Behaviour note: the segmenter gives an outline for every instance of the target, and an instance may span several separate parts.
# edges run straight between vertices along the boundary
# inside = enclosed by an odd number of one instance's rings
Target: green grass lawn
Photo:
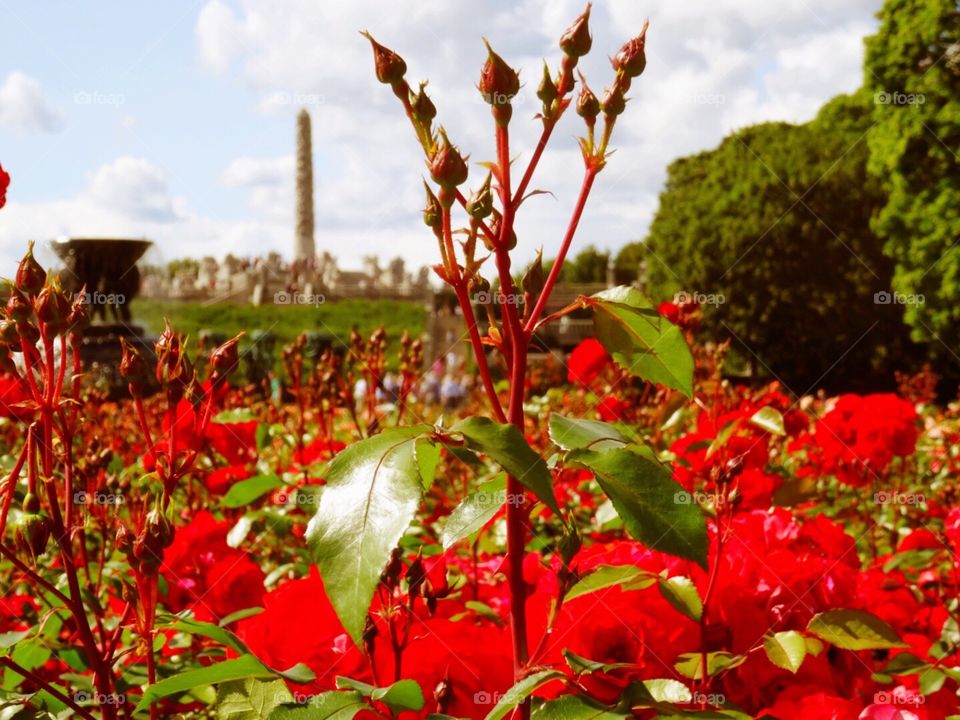
[[[314,306],[298,305],[266,305],[262,306],[225,304],[208,305],[192,302],[138,298],[133,301],[131,307],[134,322],[143,326],[148,334],[157,334],[163,329],[164,319],[168,317],[176,332],[188,334],[193,341],[201,330],[215,331],[230,337],[244,330],[248,335],[257,330],[270,330],[276,335],[278,349],[291,342],[302,332],[313,332],[348,341],[351,329],[356,329],[366,337],[379,326],[384,325],[393,346],[405,328],[413,338],[419,337],[425,328],[426,310],[422,305],[410,302],[386,300],[347,300]]]

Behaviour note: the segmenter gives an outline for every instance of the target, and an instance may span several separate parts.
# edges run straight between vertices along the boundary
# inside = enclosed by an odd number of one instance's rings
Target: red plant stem
[[[519,205],[528,186],[555,127],[563,113],[564,107],[563,101],[566,93],[572,86],[572,70],[565,65],[557,89],[558,95],[555,101],[557,108],[556,112],[548,119],[544,118],[542,134],[520,182],[512,198],[512,205],[514,210]]]
[[[0,512],[0,537],[2,537],[5,530],[9,511],[15,494],[15,489],[27,457],[29,443],[25,442],[14,467],[4,483],[3,492],[6,492]]]
[[[2,555],[8,560],[19,570],[31,579],[66,605],[70,606],[70,600],[65,595],[36,572],[17,558],[16,554],[9,549],[4,544],[0,543],[0,555]]]
[[[708,689],[710,680],[708,676],[708,651],[706,639],[709,606],[718,576],[725,539],[722,517],[725,508],[721,508],[717,514],[717,551],[713,566],[710,571],[707,587],[705,591],[702,606],[700,622],[701,662],[701,683],[704,690]],[[727,497],[725,485],[718,497]]]
[[[146,416],[143,404],[142,399],[138,394],[134,394],[134,403],[139,424],[148,448],[149,448],[152,453],[154,446],[152,436]]]
[[[586,168],[580,193],[564,238],[553,265],[545,282],[544,287],[536,304],[528,319],[524,329],[528,334],[533,331],[548,302],[553,289],[558,279],[566,256],[574,236],[591,190],[595,178],[600,168],[591,162]]]
[[[1,657],[0,661],[10,669],[28,679],[57,699],[69,707],[81,717],[91,720],[95,720],[95,717],[81,707],[71,698],[46,681],[17,663],[11,657]]]

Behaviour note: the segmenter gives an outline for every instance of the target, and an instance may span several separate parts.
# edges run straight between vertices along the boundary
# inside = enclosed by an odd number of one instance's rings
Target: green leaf
[[[239,481],[230,487],[221,502],[224,507],[235,508],[246,506],[267,493],[284,485],[283,481],[275,474],[256,476]]]
[[[12,647],[25,638],[30,634],[31,630],[29,629],[22,631],[11,631],[0,634],[0,653],[5,654]]]
[[[243,407],[241,408],[235,408],[219,412],[211,421],[218,423],[236,423],[247,422],[258,419],[256,415],[250,408]]]
[[[487,715],[485,720],[501,720],[515,707],[523,703],[538,688],[555,679],[565,677],[557,670],[542,670],[526,677],[514,684],[511,689],[501,696],[494,707]],[[474,700],[479,702],[478,697],[486,693],[478,693]]]
[[[646,380],[680,391],[691,398],[694,364],[693,357],[681,330],[659,314],[637,289],[620,286],[600,292],[585,300],[594,310],[594,325],[597,337],[618,364],[627,371]]]
[[[224,629],[233,623],[259,614],[265,611],[263,607],[251,607],[238,610],[221,618],[217,624]]]
[[[575,674],[591,674],[597,672],[609,673],[613,670],[632,667],[636,667],[635,663],[605,663],[594,661],[576,654],[567,649],[563,649],[562,653],[567,664]]]
[[[695,622],[699,622],[702,615],[702,602],[696,587],[691,579],[681,576],[676,576],[669,578],[659,578],[658,583],[659,589],[663,597],[678,611]]]
[[[460,540],[476,533],[495,516],[505,502],[506,475],[502,473],[493,479],[482,484],[456,507],[447,518],[441,538],[444,549],[448,549]]]
[[[631,443],[630,439],[609,423],[587,419],[568,418],[556,413],[551,413],[549,421],[549,431],[552,442],[564,450],[582,449],[603,450],[620,448]]]
[[[578,597],[607,588],[619,585],[626,585],[626,589],[642,589],[656,583],[656,578],[649,572],[632,565],[616,566],[609,566],[603,565],[581,578],[567,593],[564,599],[568,602]]]
[[[309,523],[306,536],[317,562],[327,594],[343,625],[358,647],[362,646],[362,636],[369,608],[381,574],[398,542],[413,520],[422,496],[422,483],[414,449],[417,438],[431,431],[427,425],[405,428],[393,428],[349,446],[335,457],[328,468],[327,481],[316,513]]]
[[[882,671],[886,674],[893,675],[906,675],[915,674],[930,667],[929,663],[908,652],[901,652],[891,659],[887,665]]]
[[[656,702],[663,703],[679,704],[692,702],[692,695],[688,687],[677,680],[665,678],[653,679],[643,681],[644,686],[646,687],[652,697]]]
[[[497,423],[485,417],[473,416],[454,425],[450,430],[463,435],[469,448],[487,455],[524,486],[559,516],[560,512],[553,490],[552,477],[543,458],[530,447],[520,430],[513,425]]]
[[[874,615],[863,611],[846,609],[836,609],[817,614],[809,622],[807,630],[826,642],[842,649],[853,650],[883,649],[907,647],[889,625]]]
[[[211,665],[183,672],[160,681],[148,687],[134,711],[139,712],[145,709],[158,699],[184,693],[202,685],[221,683],[248,678],[269,678],[273,675],[261,662],[251,655],[241,655],[243,656]]]
[[[681,485],[673,480],[663,465],[648,455],[630,450],[609,450],[602,452],[587,450],[575,450],[568,455],[567,462],[585,467],[593,472],[605,493],[609,496],[629,533],[650,548],[695,561],[706,569],[707,555],[707,535],[705,519],[698,505],[687,502],[687,496]]]
[[[374,701],[381,702],[389,706],[394,712],[409,711],[419,712],[424,706],[425,700],[421,689],[417,682],[407,679],[398,681],[388,686],[378,687],[344,677],[336,677],[337,688],[343,689],[345,688],[354,690]]]
[[[371,708],[365,701],[362,695],[355,691],[329,691],[312,697],[305,702],[294,706],[284,705],[277,708],[270,716],[270,720],[351,720],[359,711]]]
[[[582,696],[576,695],[565,695],[542,704],[530,715],[533,720],[621,720],[631,715],[607,708]]]
[[[249,655],[250,651],[237,635],[221,626],[212,623],[199,621],[191,618],[184,618],[176,616],[162,616],[158,618],[160,628],[168,627],[177,632],[182,632],[205,637],[229,648],[241,655]]]
[[[807,654],[806,638],[800,633],[792,630],[775,633],[764,638],[764,649],[770,661],[776,666],[795,674],[801,666]]]
[[[783,415],[776,409],[770,406],[766,406],[757,411],[750,419],[750,423],[774,435],[783,436],[786,434]]]
[[[747,658],[745,655],[736,655],[726,652],[720,651],[707,653],[706,664],[707,676],[712,677],[721,671],[737,667],[745,662]],[[674,666],[678,673],[688,678],[696,680],[702,679],[703,659],[700,653],[686,653],[680,655]]]
[[[218,689],[215,709],[217,720],[268,720],[276,706],[295,700],[282,679],[266,681],[250,678],[244,680],[222,683]]]
[[[429,490],[435,479],[436,473],[440,458],[441,450],[441,446],[430,441],[423,439],[417,441],[415,448],[415,453],[422,482],[424,491]]]

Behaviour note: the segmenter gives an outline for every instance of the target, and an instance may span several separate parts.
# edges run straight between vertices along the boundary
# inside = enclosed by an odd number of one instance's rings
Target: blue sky
[[[0,162],[13,177],[6,208],[0,215],[0,275],[9,275],[28,238],[42,242],[56,235],[127,234],[157,240],[155,260],[186,256],[288,252],[292,246],[294,115],[302,105],[312,112],[314,127],[318,246],[340,257],[342,268],[358,267],[363,255],[404,256],[412,267],[430,261],[431,239],[419,223],[421,160],[395,100],[372,76],[369,49],[355,31],[366,28],[407,57],[411,79],[426,77],[451,137],[478,161],[491,155],[489,116],[473,88],[483,59],[482,34],[529,80],[516,103],[513,144],[522,163],[536,135],[534,91],[542,57],[557,64],[556,37],[583,7],[573,0],[529,0],[459,3],[439,1],[330,3],[311,0],[207,0],[170,2],[37,2],[0,0],[4,21],[0,26]],[[671,159],[716,145],[726,133],[765,120],[806,121],[827,98],[860,85],[863,37],[874,29],[879,0],[609,0],[594,4],[594,55],[582,66],[597,91],[610,79],[606,59],[650,17],[649,64],[612,144],[619,149],[595,189],[579,241],[613,249],[644,235]],[[582,130],[572,113],[557,130],[557,149],[546,157],[534,184],[555,194],[533,199],[519,228],[521,255],[556,248],[579,182],[580,167],[574,137]]]

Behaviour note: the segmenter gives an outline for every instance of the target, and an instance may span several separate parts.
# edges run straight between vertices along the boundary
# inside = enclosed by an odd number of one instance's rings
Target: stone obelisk
[[[306,109],[301,109],[297,117],[296,194],[296,220],[294,256],[295,260],[311,259],[315,257],[312,153],[311,132],[311,119]]]

